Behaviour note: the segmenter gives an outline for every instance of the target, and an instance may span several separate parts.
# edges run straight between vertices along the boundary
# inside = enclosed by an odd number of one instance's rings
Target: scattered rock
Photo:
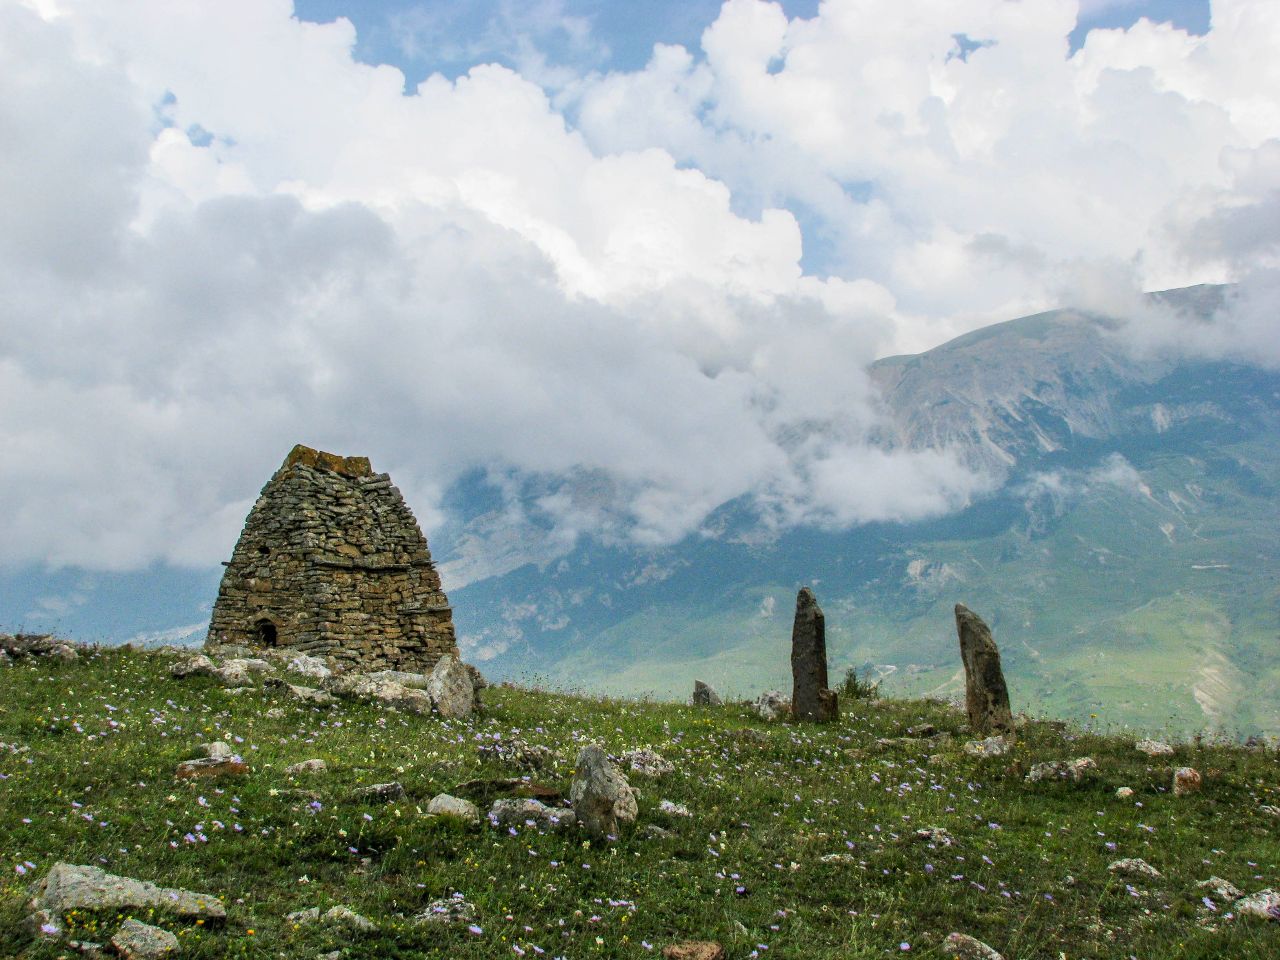
[[[424,715],[432,712],[431,696],[424,690],[405,686],[400,682],[371,674],[350,673],[333,676],[322,682],[329,693],[341,697],[368,701],[407,712]]]
[[[435,900],[428,904],[426,908],[414,916],[412,921],[416,924],[436,924],[448,926],[473,924],[477,918],[476,906],[456,893],[452,898]]]
[[[405,790],[402,784],[398,782],[391,782],[387,783],[375,784],[357,789],[353,794],[353,799],[360,801],[388,803],[403,799],[405,795]]]
[[[1280,817],[1280,807],[1265,804],[1258,807],[1259,812],[1274,817]]]
[[[432,671],[426,689],[435,709],[443,718],[467,718],[479,707],[477,686],[471,668],[451,654],[446,654],[436,664]]]
[[[1197,887],[1208,891],[1221,900],[1227,902],[1238,900],[1244,895],[1235,885],[1224,879],[1212,875],[1208,880],[1197,883]]]
[[[1002,955],[985,943],[965,934],[954,932],[947,936],[942,947],[944,954],[964,960],[1003,960]]]
[[[1174,752],[1173,747],[1166,743],[1154,740],[1145,739],[1138,741],[1135,745],[1135,749],[1151,757],[1171,756]]]
[[[312,907],[286,914],[285,919],[287,922],[295,926],[303,926],[318,923],[320,919],[320,911],[318,907]]]
[[[554,832],[567,829],[577,824],[577,816],[573,810],[550,807],[535,799],[501,799],[494,802],[487,815],[489,822],[496,827],[534,827],[540,832]]]
[[[722,706],[722,699],[711,686],[700,680],[695,680],[693,692],[688,703],[692,706],[706,706],[715,707]]]
[[[54,645],[46,655],[50,659],[56,660],[64,663],[73,662],[79,659],[78,651],[69,643],[62,642]]]
[[[936,736],[938,732],[936,726],[930,723],[924,723],[908,727],[906,732],[909,737],[924,738],[930,738]]]
[[[1198,771],[1190,767],[1180,767],[1175,770],[1173,774],[1172,786],[1174,797],[1186,796],[1200,791],[1202,786],[1202,777]]]
[[[834,864],[853,865],[859,862],[858,857],[854,854],[846,852],[841,852],[823,855],[818,858],[821,863]]]
[[[482,756],[492,756],[504,762],[532,771],[538,771],[554,762],[554,752],[550,747],[540,744],[531,744],[522,739],[513,737],[483,742],[476,748]]]
[[[726,954],[724,949],[719,943],[711,941],[687,941],[666,946],[661,950],[661,955],[664,960],[724,960]]]
[[[1026,782],[1037,782],[1045,780],[1069,780],[1078,784],[1091,779],[1097,774],[1097,763],[1091,758],[1085,757],[1067,761],[1048,761],[1034,764],[1025,778]]]
[[[998,757],[1007,754],[1014,744],[1011,738],[1007,736],[996,735],[982,740],[969,741],[964,744],[962,749],[967,754],[979,757]]]
[[[559,789],[520,778],[511,777],[470,780],[453,786],[453,794],[475,800],[487,802],[492,797],[502,795],[534,799],[550,804],[560,804],[563,800],[563,794]]]
[[[656,840],[669,838],[674,836],[673,832],[655,824],[648,824],[642,829],[641,834],[644,839]]]
[[[309,678],[322,680],[332,675],[332,671],[327,665],[323,659],[303,654],[295,657],[287,663],[286,669],[290,672]]]
[[[316,758],[299,762],[291,765],[286,768],[286,774],[292,776],[304,774],[309,774],[322,773],[327,771],[327,764],[325,760]]]
[[[291,698],[300,702],[314,706],[325,708],[334,706],[337,702],[336,697],[322,690],[315,688],[284,683],[283,687]]]
[[[570,803],[581,824],[596,838],[617,837],[621,824],[634,824],[638,811],[636,797],[626,778],[609,760],[603,748],[597,744],[589,744],[580,750],[570,791]]]
[[[481,820],[479,808],[470,801],[442,793],[434,797],[429,803],[427,809],[428,814],[454,817],[472,823],[477,823]]]
[[[175,779],[181,780],[245,775],[250,772],[249,766],[242,760],[233,756],[229,757],[216,757],[210,756],[179,763],[175,771]]]
[[[1014,730],[1006,683],[1002,671],[999,652],[988,626],[981,618],[962,604],[956,604],[955,617],[966,678],[966,712],[971,730],[978,735]]]
[[[1238,900],[1234,903],[1234,909],[1239,915],[1274,921],[1280,921],[1280,894],[1273,889],[1268,888]]]
[[[1112,862],[1107,869],[1111,872],[1126,876],[1153,879],[1159,878],[1163,875],[1144,860],[1139,858],[1126,858]]]
[[[377,681],[389,681],[398,683],[409,688],[425,690],[430,682],[430,674],[396,670],[379,670],[364,674],[367,678]]]
[[[759,695],[752,705],[753,712],[762,719],[768,721],[777,721],[789,716],[791,712],[791,702],[780,691],[770,690]]]
[[[805,586],[798,592],[796,604],[791,645],[791,664],[793,687],[791,703],[793,716],[798,720],[823,723],[839,719],[838,698],[828,687],[828,667],[825,640],[825,617],[811,589]]]
[[[123,910],[152,908],[177,917],[221,921],[227,916],[223,904],[213,895],[163,887],[147,882],[110,874],[97,867],[57,862],[37,885],[30,906],[36,916],[38,928],[46,923],[60,931],[62,917],[70,911]]]
[[[214,676],[215,664],[209,657],[202,655],[197,655],[179,661],[172,664],[169,671],[171,676],[176,679],[185,679],[192,676]]]
[[[916,830],[914,836],[915,840],[943,846],[951,846],[955,844],[955,838],[944,828],[932,826]]]
[[[341,927],[351,931],[366,932],[377,929],[374,923],[346,906],[336,904],[321,915],[320,921],[329,926]]]
[[[251,686],[253,679],[253,675],[249,668],[243,665],[245,661],[230,661],[212,670],[211,675],[226,687],[241,688]]]
[[[1115,792],[1115,797],[1122,799],[1127,799],[1134,796],[1134,791],[1132,788],[1125,786],[1121,786]]]
[[[205,744],[201,747],[208,758],[220,760],[230,759],[236,755],[233,750],[227,742],[219,741]]]
[[[126,960],[151,960],[162,957],[171,956],[179,952],[179,942],[177,937],[169,931],[144,923],[132,918],[127,918],[109,942],[118,954]]]
[[[651,748],[646,747],[640,749],[628,751],[622,754],[619,759],[633,771],[642,775],[655,778],[660,778],[674,773],[675,766]]]
[[[666,799],[660,801],[658,808],[661,813],[669,816],[687,818],[692,816],[690,810],[684,805],[676,803]]]

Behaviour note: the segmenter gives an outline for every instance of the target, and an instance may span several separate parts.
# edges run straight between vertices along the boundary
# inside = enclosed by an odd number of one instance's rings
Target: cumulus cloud
[[[449,484],[476,468],[504,477],[556,550],[583,533],[653,545],[678,540],[725,502],[748,495],[776,522],[840,524],[931,515],[960,507],[991,487],[945,450],[885,453],[868,445],[878,417],[866,363],[1046,303],[1088,262],[1148,286],[1259,274],[1275,250],[1265,238],[1280,110],[1273,59],[1280,16],[1270,4],[1220,0],[1207,38],[1149,24],[1094,34],[1069,58],[1072,0],[956,0],[924,20],[885,0],[830,0],[809,20],[756,0],[729,0],[695,50],[660,46],[641,72],[564,74],[479,63],[453,80],[434,75],[408,92],[398,69],[356,62],[352,25],[300,23],[287,0],[231,0],[215,5],[168,0],[0,2],[0,203],[10,214],[0,224],[0,478],[8,508],[0,518],[0,561],[130,569],[156,560],[205,565],[225,556],[259,483],[295,441],[369,456],[395,476],[428,528],[442,519]],[[578,29],[550,2],[546,30]],[[1270,322],[1259,307],[1237,322],[1261,334]],[[824,250],[822,271],[806,270],[806,246]]]

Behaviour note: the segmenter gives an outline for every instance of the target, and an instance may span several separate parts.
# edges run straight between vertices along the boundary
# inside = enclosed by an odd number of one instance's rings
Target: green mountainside
[[[103,647],[71,659],[25,657],[0,668],[0,817],[0,957],[35,960],[115,954],[95,950],[136,920],[173,937],[181,958],[490,959],[497,957],[642,958],[687,941],[715,941],[726,960],[865,960],[904,955],[941,959],[950,933],[977,938],[1009,960],[1175,960],[1276,956],[1280,922],[1266,913],[1265,890],[1280,888],[1280,786],[1274,749],[1191,741],[1160,757],[1138,751],[1133,736],[1104,735],[1053,721],[1028,721],[1003,756],[972,756],[962,713],[940,701],[875,701],[844,696],[840,720],[824,726],[762,721],[740,703],[711,708],[564,695],[510,687],[485,690],[483,713],[449,720],[347,699],[322,710],[279,684],[227,689],[210,676],[171,680],[167,653]],[[536,793],[563,816],[580,747],[600,742],[638,790],[637,818],[609,840],[533,818],[498,827],[482,816],[495,800]],[[52,907],[31,926],[29,902],[59,862],[192,893],[160,895],[148,905]],[[1037,764],[1087,758],[1081,776],[1027,781]],[[427,812],[441,792],[477,802],[470,819]],[[1182,797],[1172,793],[1173,768],[1198,769],[1203,789]],[[620,759],[623,752],[648,747],[671,765],[667,773],[650,756],[645,774]],[[233,754],[182,780],[180,765],[217,752],[215,742]]]

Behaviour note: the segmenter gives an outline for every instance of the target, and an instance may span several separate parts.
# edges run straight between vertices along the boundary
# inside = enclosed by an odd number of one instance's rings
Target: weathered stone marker
[[[999,652],[988,626],[980,617],[962,604],[956,604],[955,616],[966,680],[966,707],[969,725],[974,733],[979,735],[1012,732],[1013,723],[1006,683],[1002,671]]]
[[[811,589],[804,587],[798,592],[792,638],[791,661],[793,681],[792,713],[797,720],[816,722],[827,722],[837,719],[839,714],[836,694],[828,688],[828,670],[825,640],[825,623],[824,616]]]

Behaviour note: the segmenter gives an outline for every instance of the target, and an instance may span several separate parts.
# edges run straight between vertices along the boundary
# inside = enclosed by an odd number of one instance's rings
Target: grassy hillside
[[[1280,821],[1258,807],[1280,803],[1280,767],[1273,752],[1204,744],[1180,745],[1175,757],[1153,761],[1133,749],[1132,739],[1030,721],[1010,756],[979,760],[964,754],[962,716],[938,701],[854,701],[838,724],[824,728],[759,722],[740,706],[708,709],[500,688],[487,691],[485,715],[461,722],[406,715],[349,702],[324,712],[260,691],[231,694],[207,679],[170,680],[160,655],[110,649],[65,664],[26,660],[0,672],[0,740],[24,752],[0,747],[0,954],[41,960],[70,953],[23,930],[28,887],[56,861],[98,865],[113,873],[216,894],[227,904],[226,925],[186,925],[159,915],[140,917],[178,932],[184,957],[409,957],[491,958],[504,956],[641,957],[686,938],[719,940],[730,956],[845,960],[903,954],[941,956],[940,941],[953,930],[977,936],[1011,959],[1260,957],[1280,953],[1280,924],[1229,917],[1231,908],[1195,885],[1216,874],[1250,893],[1280,883]],[[472,779],[521,776],[486,747],[515,736],[550,748],[555,760],[532,779],[566,792],[579,745],[598,739],[613,753],[650,744],[676,766],[664,780],[630,777],[640,793],[640,820],[611,847],[571,834],[511,833],[424,816],[428,799]],[[247,776],[220,781],[174,782],[174,767],[212,739],[230,742],[252,766]],[[289,911],[345,904],[375,923],[377,930],[360,934],[286,922]],[[1100,774],[1092,784],[1023,782],[1034,761],[1094,757]],[[456,893],[476,904],[475,926],[417,927],[409,919],[430,901]],[[1202,794],[1174,799],[1168,765],[1194,765],[1206,778]],[[81,939],[105,941],[123,918],[92,913],[72,918]],[[357,787],[394,780],[404,783],[406,797],[386,805],[353,798]],[[1143,857],[1163,874],[1136,881],[1107,871],[1121,857]],[[328,773],[289,777],[284,767],[313,757],[327,760]],[[900,740],[908,726],[923,722],[952,737]],[[925,827],[945,828],[955,845],[914,838]],[[688,819],[660,813],[663,798],[688,806]],[[670,835],[645,840],[648,825],[662,826]],[[1114,796],[1119,785],[1137,791],[1129,800]]]

